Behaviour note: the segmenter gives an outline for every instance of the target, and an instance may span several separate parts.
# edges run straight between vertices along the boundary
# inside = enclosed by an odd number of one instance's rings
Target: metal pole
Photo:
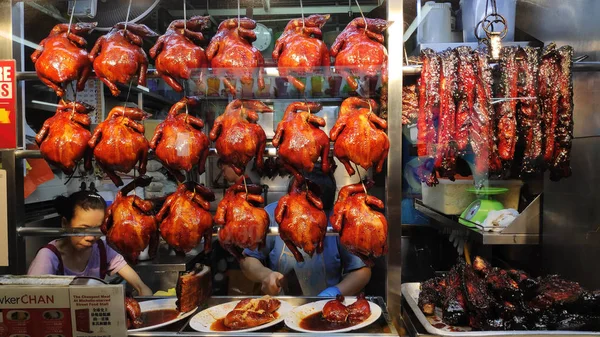
[[[396,327],[400,327],[401,311],[401,239],[402,235],[401,228],[402,176],[402,117],[403,45],[402,39],[403,33],[403,1],[387,1],[387,8],[388,20],[394,22],[388,29],[389,80],[388,87],[388,135],[390,142],[390,150],[387,162],[386,193],[386,213],[388,224],[388,243],[389,251],[387,257],[386,298],[388,305],[388,310]]]
[[[24,239],[18,235],[17,228],[24,226],[24,190],[23,159],[18,158],[14,150],[6,150],[1,152],[1,157],[3,169],[7,171],[7,214],[8,219],[9,265],[5,273],[16,274],[24,274],[26,271],[26,250]]]

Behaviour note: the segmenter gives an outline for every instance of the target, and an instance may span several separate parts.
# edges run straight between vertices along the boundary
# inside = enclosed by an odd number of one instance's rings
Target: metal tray
[[[470,337],[483,336],[512,336],[516,335],[539,336],[545,336],[549,335],[556,336],[600,336],[600,332],[573,331],[555,330],[548,330],[526,331],[519,330],[501,331],[473,331],[468,327],[455,327],[444,324],[441,320],[440,313],[436,307],[436,314],[432,316],[425,316],[418,306],[418,298],[420,291],[420,282],[406,283],[402,284],[401,289],[402,294],[408,305],[423,327],[431,334],[441,336],[451,336],[455,337],[460,336]]]

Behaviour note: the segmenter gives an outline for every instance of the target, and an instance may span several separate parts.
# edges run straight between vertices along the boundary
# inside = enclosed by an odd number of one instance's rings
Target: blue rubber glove
[[[338,287],[334,286],[327,288],[317,295],[320,297],[336,297],[337,295],[341,295],[341,292]]]

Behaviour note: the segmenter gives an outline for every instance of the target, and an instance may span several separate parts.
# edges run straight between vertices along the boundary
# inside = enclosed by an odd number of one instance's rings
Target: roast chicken
[[[350,97],[343,101],[341,105],[337,120],[330,132],[331,141],[334,141],[334,154],[345,167],[351,177],[355,172],[350,163],[351,162],[361,166],[366,170],[374,165],[377,173],[381,172],[385,160],[389,150],[389,140],[385,132],[387,128],[387,122],[375,114],[377,106],[376,102],[372,99],[366,99],[355,97]]]
[[[143,323],[141,319],[141,309],[138,301],[131,297],[126,296],[125,301],[126,321],[127,329],[136,329],[142,327]]]
[[[107,241],[110,246],[124,256],[129,263],[135,264],[141,252],[148,246],[150,257],[153,257],[158,246],[158,232],[156,219],[152,213],[154,205],[151,201],[145,200],[136,195],[127,195],[137,187],[147,187],[151,181],[151,177],[143,176],[137,178],[124,187],[118,192],[114,201],[107,210],[104,221],[101,227],[102,232],[106,235]]]
[[[37,49],[32,53],[31,58],[34,64],[38,76],[41,81],[55,91],[57,95],[62,97],[65,92],[63,85],[72,81],[77,80],[77,90],[82,91],[91,72],[91,65],[86,48],[87,41],[81,36],[90,32],[96,27],[97,23],[78,23],[70,25],[70,33],[69,30],[69,24],[57,24],[51,31],[48,37],[42,40],[39,44],[41,49]]]
[[[226,327],[236,330],[246,329],[265,324],[274,320],[277,318],[276,313],[282,303],[278,300],[265,295],[265,297],[252,299],[250,298],[241,300],[235,307],[233,310],[226,315],[223,322]]]
[[[373,196],[368,195],[366,192],[375,183],[371,180],[367,180],[364,185],[361,183],[344,186],[340,191],[331,216],[330,221],[334,230],[340,234],[340,242],[346,249],[363,260],[369,267],[374,264],[372,258],[381,256],[387,253],[387,222],[385,216],[375,209],[383,209],[384,205],[382,201]]]
[[[188,80],[192,77],[192,72],[198,69],[208,68],[208,62],[204,49],[199,45],[205,40],[201,31],[207,28],[210,24],[210,20],[208,16],[195,16],[187,20],[175,20],[169,25],[165,34],[159,37],[156,43],[150,50],[150,55],[155,61],[155,66],[158,73],[164,80],[169,85],[175,90],[179,92],[183,91],[183,87],[179,80]],[[202,72],[196,82],[201,85],[202,81]]]
[[[323,252],[323,242],[325,237],[327,226],[327,218],[323,208],[323,204],[319,196],[312,190],[319,189],[313,183],[306,181],[311,188],[306,187],[302,180],[295,179],[292,187],[289,193],[280,199],[274,213],[275,219],[279,225],[280,236],[297,261],[302,263],[304,259],[298,248],[300,248],[307,254],[312,257],[315,251],[319,254]]]
[[[369,302],[366,299],[364,293],[360,293],[357,297],[355,302],[347,306],[348,310],[348,321],[352,324],[357,324],[364,321],[369,318],[371,314],[371,310]]]
[[[159,223],[161,235],[166,242],[178,252],[187,253],[198,245],[203,237],[204,239],[204,251],[209,252],[211,248],[212,230],[213,219],[210,211],[210,202],[215,200],[214,193],[207,187],[190,182],[180,185],[176,191],[168,197],[156,217]]]
[[[142,47],[143,45],[143,38],[150,37],[155,37],[159,35],[143,24],[121,23],[117,23],[109,33],[99,38],[90,53],[89,58],[93,63],[93,67],[97,77],[109,88],[113,96],[118,96],[120,92],[116,83],[131,85],[132,77],[138,76],[138,85],[146,86],[146,77],[148,65],[148,58]]]
[[[214,220],[217,225],[222,226],[218,234],[219,241],[223,247],[239,260],[243,258],[242,250],[248,248],[253,250],[264,246],[265,239],[270,221],[268,214],[260,205],[265,201],[261,194],[262,188],[257,185],[245,184],[243,175],[238,181],[227,190],[217,209]]]
[[[337,295],[335,299],[328,302],[323,306],[322,313],[323,318],[328,321],[336,323],[343,323],[347,321],[349,312],[347,307],[343,303],[345,299],[343,295]]]
[[[330,50],[331,56],[335,58],[335,65],[345,77],[348,84],[352,90],[358,89],[358,83],[354,77],[355,76],[375,77],[381,70],[382,87],[387,87],[388,77],[387,71],[388,67],[388,60],[387,51],[384,45],[384,39],[383,32],[392,23],[382,19],[363,18],[361,17],[353,19],[338,36],[335,41]]]
[[[208,138],[202,131],[204,124],[202,120],[187,113],[181,113],[187,110],[187,106],[192,106],[197,105],[200,100],[196,97],[185,97],[172,106],[166,119],[157,126],[153,137],[149,145],[151,149],[155,152],[156,156],[170,172],[174,174],[179,181],[183,181],[184,177],[179,170],[190,171],[194,165],[198,164],[199,175],[203,173],[205,169],[205,164],[209,151],[209,142]]]
[[[238,175],[242,175],[248,163],[252,158],[256,157],[255,162],[256,167],[261,171],[263,167],[263,154],[266,147],[266,135],[261,126],[257,124],[259,118],[256,112],[273,112],[270,108],[262,102],[253,100],[241,100],[237,99],[228,104],[223,114],[216,119],[209,135],[210,140],[215,142],[216,149],[222,162],[231,166]]]
[[[250,86],[254,83],[254,69],[258,67],[258,87],[262,90],[265,86],[262,70],[264,63],[264,59],[259,50],[255,48],[252,44],[256,39],[256,33],[252,30],[256,28],[256,22],[248,18],[244,17],[238,20],[237,18],[225,20],[219,25],[217,33],[212,39],[206,50],[206,55],[214,72],[221,77],[225,86],[231,94],[236,95],[236,87],[235,78],[240,78],[241,85]]]
[[[139,162],[138,172],[143,175],[146,171],[149,145],[144,135],[144,126],[136,121],[142,120],[150,115],[138,108],[118,106],[111,110],[106,120],[98,125],[88,143],[92,150],[97,163],[109,177],[118,187],[124,184],[121,179],[114,171],[127,172],[132,170],[137,162]]]
[[[295,175],[298,180],[302,179],[302,172],[312,172],[316,162],[320,156],[322,160],[321,168],[324,173],[330,172],[329,152],[330,150],[329,142],[329,138],[324,131],[319,128],[325,126],[325,119],[312,114],[321,110],[322,106],[318,103],[312,102],[293,102],[287,107],[282,120],[278,125],[272,143],[278,150],[278,155],[286,169],[291,173]]]
[[[314,14],[305,19],[295,19],[290,21],[286,26],[284,31],[275,44],[272,54],[272,58],[278,65],[280,76],[287,77],[289,82],[293,84],[300,92],[304,92],[305,88],[305,84],[291,74],[305,75],[307,73],[314,73],[316,67],[327,67],[326,72],[330,64],[330,56],[328,48],[322,40],[322,33],[321,29],[331,15],[324,15]]]
[[[94,108],[82,102],[69,102],[64,99],[60,101],[54,116],[46,120],[35,139],[40,148],[40,152],[46,161],[55,166],[61,169],[64,173],[69,175],[73,173],[79,161],[85,156],[85,166],[86,170],[92,170],[91,159],[91,152],[88,147],[88,142],[91,137],[89,129],[90,125],[90,120],[88,113],[94,110]]]

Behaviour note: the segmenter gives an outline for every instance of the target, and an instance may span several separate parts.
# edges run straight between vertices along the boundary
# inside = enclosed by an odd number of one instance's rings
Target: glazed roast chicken
[[[318,103],[314,102],[292,102],[287,108],[281,121],[278,125],[272,143],[278,150],[278,155],[282,162],[284,167],[291,173],[295,175],[297,180],[302,180],[302,172],[311,172],[320,156],[322,161],[321,167],[324,174],[330,171],[329,153],[330,149],[329,142],[329,138],[324,131],[319,128],[326,124],[324,119],[312,114],[321,110],[322,106]]]
[[[198,245],[204,237],[204,252],[209,252],[211,249],[213,217],[210,212],[210,202],[215,200],[215,195],[209,188],[192,182],[188,182],[180,185],[176,191],[168,197],[156,217],[156,220],[160,223],[159,227],[161,235],[166,242],[178,252],[187,253]]]
[[[89,58],[93,63],[93,67],[96,75],[110,90],[113,96],[118,96],[120,92],[117,86],[117,83],[129,85],[133,77],[138,76],[137,85],[146,86],[146,77],[148,65],[148,58],[142,47],[143,45],[143,38],[159,36],[146,26],[142,24],[124,23],[122,22],[115,25],[109,33],[99,38],[90,53]]]
[[[315,252],[319,254],[323,252],[323,242],[325,237],[327,226],[327,218],[323,208],[323,204],[319,196],[312,190],[319,190],[318,186],[307,180],[306,181],[295,179],[290,192],[280,199],[274,213],[276,221],[279,225],[280,236],[297,261],[302,262],[305,260],[299,250],[300,248],[307,254],[312,257]],[[309,184],[307,188],[305,184]]]
[[[96,27],[97,23],[78,23],[70,25],[70,33],[69,30],[69,24],[57,24],[51,31],[48,37],[42,40],[39,44],[41,49],[37,49],[32,53],[31,57],[36,69],[37,75],[41,81],[55,91],[57,95],[62,97],[65,92],[63,87],[66,83],[77,80],[77,90],[82,91],[91,72],[91,63],[89,59],[87,50],[85,48],[87,41],[81,36],[90,32]]]
[[[176,91],[180,92],[184,89],[179,80],[189,80],[196,69],[208,68],[208,62],[204,49],[199,45],[206,40],[201,32],[210,25],[210,18],[207,16],[195,16],[187,20],[175,20],[169,25],[165,34],[159,37],[156,43],[150,50],[150,55],[155,61],[155,66],[158,73],[168,85],[169,85]],[[200,70],[199,77],[194,81],[200,85],[203,81],[202,70]]]
[[[226,327],[235,330],[246,329],[262,325],[274,320],[278,317],[275,315],[281,304],[279,300],[265,296],[266,297],[252,299],[250,298],[241,300],[235,307],[235,308],[226,315],[223,322]]]
[[[223,198],[218,205],[214,220],[216,224],[223,227],[219,230],[218,236],[221,246],[227,250],[235,257],[239,260],[243,258],[242,250],[248,248],[253,250],[264,246],[265,239],[270,221],[268,214],[260,205],[264,202],[261,186],[251,184],[245,185],[243,175],[235,184],[228,188]]]
[[[367,180],[364,184],[360,183],[351,185],[344,186],[340,191],[331,216],[330,221],[334,230],[340,234],[340,243],[349,251],[360,258],[370,267],[374,264],[372,258],[381,256],[387,253],[387,222],[385,216],[376,209],[383,209],[384,205],[382,201],[373,196],[367,195],[365,190],[368,190],[375,183],[371,180]]]
[[[255,162],[256,167],[261,171],[263,167],[263,154],[266,147],[266,135],[261,126],[257,124],[259,118],[257,112],[273,112],[270,108],[262,102],[253,100],[242,100],[236,99],[227,105],[225,112],[216,119],[209,135],[210,140],[215,142],[216,149],[222,162],[231,166],[238,175],[242,175],[248,163],[252,158],[256,157]]]
[[[328,48],[322,40],[322,33],[321,29],[331,15],[322,15],[316,14],[310,16],[305,19],[292,19],[286,26],[283,33],[276,42],[272,54],[273,61],[277,62],[280,76],[287,77],[289,82],[293,84],[300,92],[304,92],[306,85],[296,78],[293,74],[303,75],[314,73],[316,67],[326,67],[327,72],[330,65],[330,56]]]
[[[126,321],[127,329],[133,329],[142,328],[143,322],[141,319],[141,309],[138,301],[131,297],[125,295],[125,301]]]
[[[114,172],[117,171],[127,173],[133,169],[135,164],[139,162],[138,170],[140,174],[145,174],[148,155],[149,144],[144,135],[144,126],[138,122],[150,115],[138,108],[118,106],[111,110],[106,120],[98,125],[88,143],[92,150],[97,163],[109,177],[117,186],[123,185],[121,178]]]
[[[331,141],[334,141],[334,154],[345,167],[351,177],[355,172],[350,163],[351,162],[361,166],[366,170],[374,166],[377,173],[381,172],[385,160],[389,150],[389,140],[385,132],[387,128],[387,122],[376,115],[377,103],[372,99],[367,99],[356,97],[351,97],[344,100],[341,105],[337,120],[330,132]]]
[[[142,176],[137,178],[124,187],[118,192],[114,201],[107,210],[104,221],[101,227],[102,232],[106,235],[107,241],[110,246],[124,256],[129,263],[135,264],[140,254],[148,245],[150,257],[153,257],[158,246],[158,232],[157,223],[153,213],[153,209],[154,205],[151,201],[145,200],[136,195],[127,195],[137,187],[147,187],[151,181],[151,177]]]
[[[264,63],[264,59],[259,50],[255,48],[252,44],[256,39],[256,33],[252,30],[256,28],[256,22],[248,18],[244,17],[239,20],[236,18],[223,21],[219,26],[216,34],[212,39],[206,50],[206,54],[213,71],[221,77],[225,86],[231,94],[236,95],[236,87],[235,78],[240,78],[241,83],[246,86],[254,84],[254,69],[258,67],[258,86],[261,90],[265,88],[264,77],[262,70]]]
[[[382,87],[387,87],[388,77],[387,71],[388,67],[388,60],[387,51],[384,45],[384,39],[383,32],[392,23],[382,19],[378,19],[364,18],[360,17],[352,20],[338,36],[335,41],[330,50],[331,56],[335,58],[335,66],[340,69],[351,89],[355,91],[358,87],[358,83],[353,76],[360,76],[375,77],[381,70]]]
[[[88,142],[91,137],[89,129],[90,125],[90,120],[88,113],[94,110],[94,108],[82,102],[70,102],[63,99],[59,103],[55,115],[45,121],[42,127],[36,136],[35,139],[40,148],[40,152],[46,161],[59,168],[66,174],[70,175],[74,172],[79,161],[85,157],[85,166],[86,170],[92,170],[91,156],[91,152],[88,147]]]
[[[194,165],[198,164],[198,171],[200,175],[205,171],[205,163],[209,153],[209,142],[208,138],[201,130],[204,126],[204,122],[199,118],[185,113],[187,106],[196,106],[199,102],[199,98],[191,96],[183,98],[172,106],[166,119],[157,126],[153,137],[149,145],[163,165],[180,181],[185,180],[181,170],[190,171]]]

